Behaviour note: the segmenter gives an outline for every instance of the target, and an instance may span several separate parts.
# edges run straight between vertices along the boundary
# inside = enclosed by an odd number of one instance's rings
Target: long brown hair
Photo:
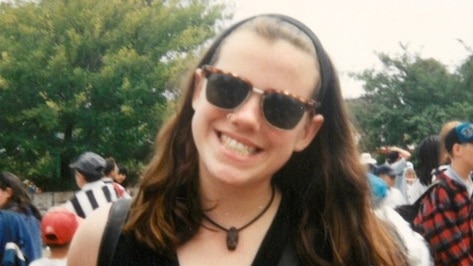
[[[28,215],[32,215],[39,220],[41,220],[41,215],[38,209],[34,206],[30,197],[27,190],[21,180],[17,176],[12,173],[8,172],[2,172],[0,175],[0,189],[5,190],[9,188],[12,192],[12,194],[6,205],[1,208],[10,210]]]
[[[312,31],[299,22],[289,17],[278,15],[263,15],[247,19],[229,28],[216,39],[198,65],[210,64],[218,59],[219,49],[230,34],[237,30],[251,30],[268,39],[283,39],[311,54],[319,65],[320,82],[314,89],[314,99],[321,104],[316,111],[324,116],[324,123],[321,129],[308,148],[301,152],[293,154],[289,160],[273,177],[273,182],[281,191],[284,197],[292,198],[291,209],[294,213],[295,239],[298,253],[305,263],[312,265],[404,265],[405,260],[400,247],[394,242],[383,224],[375,217],[370,206],[369,186],[362,167],[359,163],[352,127],[347,116],[337,76],[328,57],[319,41]],[[191,76],[185,87],[184,99],[176,113],[163,128],[156,138],[156,151],[144,174],[138,194],[132,205],[129,219],[125,227],[125,232],[134,233],[137,239],[156,251],[173,256],[178,246],[186,242],[195,235],[201,223],[203,212],[199,202],[198,185],[198,155],[191,132],[191,120],[194,112],[191,106],[194,85],[194,81]]]

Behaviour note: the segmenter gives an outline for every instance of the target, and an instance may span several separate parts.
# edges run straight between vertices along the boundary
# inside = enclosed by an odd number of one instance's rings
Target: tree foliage
[[[429,135],[438,133],[443,123],[452,120],[471,120],[473,113],[473,55],[469,56],[454,72],[449,71],[447,66],[432,58],[422,58],[418,55],[409,53],[405,47],[402,54],[397,56],[390,56],[382,53],[378,55],[383,67],[379,70],[369,69],[354,76],[364,82],[365,95],[357,99],[349,100],[349,106],[359,134],[361,150],[374,151],[380,146],[393,145],[405,147],[417,145],[421,140]]]
[[[229,18],[223,5],[210,1],[97,0],[45,0],[37,2],[23,2],[19,0],[0,5],[0,103],[0,163],[1,169],[14,172],[25,178],[33,179],[40,185],[53,189],[73,184],[68,164],[81,153],[89,149],[106,157],[113,156],[135,173],[150,153],[155,134],[168,109],[169,95],[180,93],[175,89],[176,78],[195,58],[196,53],[205,41],[214,36],[219,23]]]

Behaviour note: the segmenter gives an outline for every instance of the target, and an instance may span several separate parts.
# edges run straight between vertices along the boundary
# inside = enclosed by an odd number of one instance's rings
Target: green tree
[[[73,183],[68,164],[83,151],[92,150],[106,157],[111,156],[134,172],[138,171],[150,152],[156,131],[169,110],[171,96],[180,93],[176,90],[177,78],[193,60],[204,42],[213,36],[219,24],[230,18],[224,5],[210,1],[184,0],[180,1],[126,0],[46,0],[35,2],[26,2],[18,0],[0,6],[0,152],[0,167],[36,181],[40,185],[53,189],[65,188]]]
[[[418,144],[423,138],[431,134],[437,134],[442,124],[450,120],[470,120],[473,116],[473,107],[471,103],[473,99],[473,61],[471,56],[456,70],[451,73],[446,66],[432,58],[422,58],[415,54],[411,54],[403,47],[403,54],[399,56],[390,56],[382,53],[378,55],[383,66],[381,70],[368,69],[354,76],[363,81],[366,94],[357,99],[349,100],[349,106],[359,134],[361,149],[374,151],[378,147],[386,145],[396,145],[405,147]]]

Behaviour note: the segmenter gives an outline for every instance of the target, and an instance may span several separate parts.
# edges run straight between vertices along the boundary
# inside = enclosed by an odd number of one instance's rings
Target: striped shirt
[[[116,201],[118,197],[116,192],[112,184],[108,183],[104,183],[101,179],[97,181],[91,182],[84,185],[81,190],[75,193],[73,197],[64,204],[64,207],[78,215],[80,217],[85,218],[94,210],[110,202]]]

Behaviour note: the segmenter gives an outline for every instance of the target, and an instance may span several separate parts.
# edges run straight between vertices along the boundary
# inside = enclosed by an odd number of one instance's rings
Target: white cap
[[[360,163],[363,164],[370,164],[374,165],[378,163],[377,162],[373,157],[372,159],[371,154],[367,153],[362,153],[360,157]]]

